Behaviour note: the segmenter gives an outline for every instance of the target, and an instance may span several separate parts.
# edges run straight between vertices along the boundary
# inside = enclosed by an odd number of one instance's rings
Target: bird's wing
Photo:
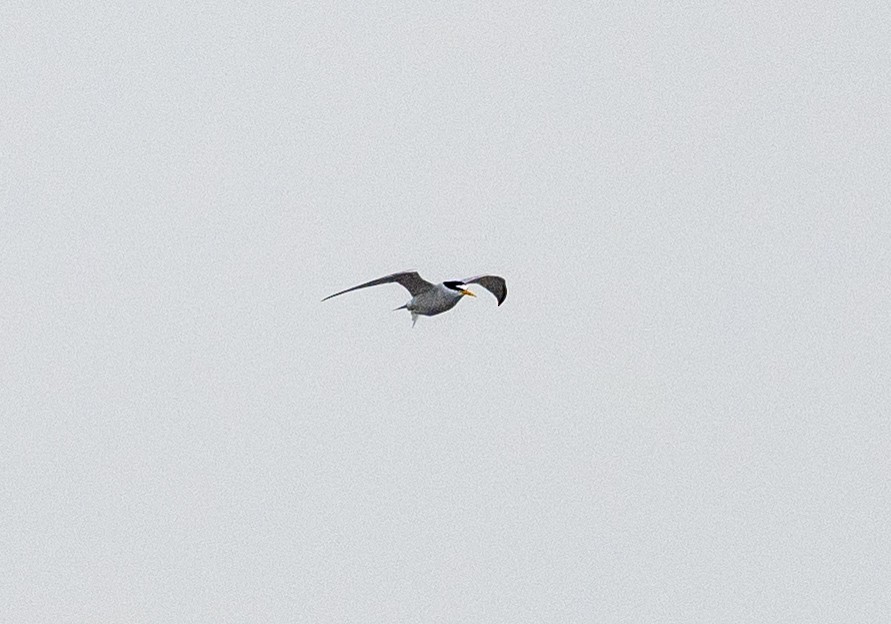
[[[462,283],[469,284],[475,283],[480,285],[492,293],[496,297],[499,306],[503,303],[507,295],[507,291],[505,279],[499,276],[491,275],[483,275],[464,279]]]
[[[324,298],[322,301],[353,291],[364,288],[389,283],[398,283],[404,287],[414,296],[433,287],[434,285],[421,278],[417,272],[401,272],[382,277],[344,290]]]

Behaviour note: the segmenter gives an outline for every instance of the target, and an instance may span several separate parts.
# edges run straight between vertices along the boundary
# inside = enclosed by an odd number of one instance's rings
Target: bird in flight
[[[359,289],[383,284],[396,283],[407,289],[412,297],[406,304],[394,310],[408,310],[411,314],[413,328],[419,315],[433,316],[449,310],[454,307],[463,296],[477,296],[465,287],[470,284],[478,284],[492,293],[496,298],[499,306],[504,302],[507,292],[505,278],[493,275],[482,275],[460,280],[445,281],[436,285],[421,278],[416,271],[391,274],[347,289],[326,297],[322,301]]]

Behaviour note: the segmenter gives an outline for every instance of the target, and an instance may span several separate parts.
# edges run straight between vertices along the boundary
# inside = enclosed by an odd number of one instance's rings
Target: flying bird
[[[406,304],[394,310],[408,310],[411,314],[413,328],[419,315],[432,316],[445,312],[454,307],[463,296],[477,296],[465,287],[470,284],[478,284],[492,293],[496,297],[499,307],[504,301],[507,294],[505,278],[493,275],[482,275],[460,280],[453,280],[435,284],[425,281],[416,271],[391,274],[344,290],[326,297],[322,301],[363,288],[384,284],[393,283],[399,284],[408,290],[412,297]]]

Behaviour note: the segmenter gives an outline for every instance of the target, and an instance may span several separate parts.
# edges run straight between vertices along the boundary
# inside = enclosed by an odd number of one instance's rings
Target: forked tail
[[[413,311],[410,311],[412,320],[412,327],[414,327],[418,317],[417,313]],[[403,310],[404,309],[408,309],[408,304],[404,305],[394,309],[393,311]]]

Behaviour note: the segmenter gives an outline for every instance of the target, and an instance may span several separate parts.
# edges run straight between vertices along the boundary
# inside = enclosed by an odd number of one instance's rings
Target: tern
[[[360,289],[383,284],[396,283],[407,289],[412,297],[406,304],[394,310],[408,310],[411,314],[413,328],[419,315],[432,316],[445,312],[454,307],[463,296],[477,296],[465,287],[470,284],[478,284],[492,293],[496,297],[499,307],[504,301],[507,294],[506,282],[503,277],[492,275],[482,275],[460,280],[452,280],[434,284],[423,279],[417,272],[410,271],[391,274],[347,289],[325,297],[322,301]]]

